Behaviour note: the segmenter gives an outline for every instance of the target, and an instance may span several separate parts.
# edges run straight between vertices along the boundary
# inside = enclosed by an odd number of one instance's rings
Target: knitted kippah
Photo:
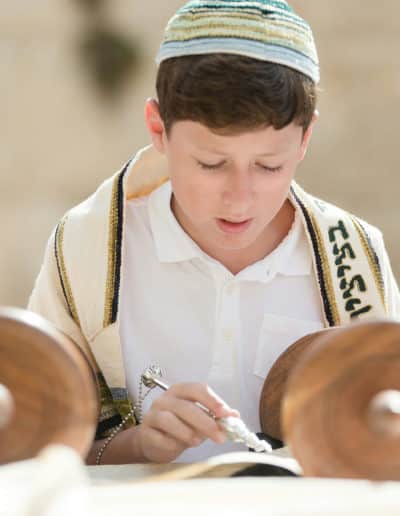
[[[297,15],[285,0],[191,0],[176,12],[167,25],[162,43],[156,59],[158,65],[168,58],[199,54],[220,53],[237,54],[285,65],[301,72],[310,77],[315,83],[319,83],[319,69],[318,58],[311,29],[307,22]]]

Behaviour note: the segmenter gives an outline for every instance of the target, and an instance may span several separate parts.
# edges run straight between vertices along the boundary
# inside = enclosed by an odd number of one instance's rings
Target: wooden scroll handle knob
[[[285,351],[281,354],[273,365],[266,378],[260,396],[259,413],[262,432],[276,439],[283,441],[284,439],[283,432],[281,426],[281,410],[288,379],[296,365],[308,350],[321,338],[327,335],[328,336],[337,331],[337,328],[328,328],[305,336],[301,338],[294,343]]]
[[[400,437],[400,391],[396,390],[385,390],[376,394],[371,401],[368,408],[368,422],[371,429],[377,433],[390,437]]]
[[[14,411],[14,401],[9,389],[0,383],[0,429],[5,428],[9,423],[11,419],[12,415]]]
[[[282,425],[285,441],[300,464],[306,476],[357,478],[382,481],[400,479],[400,323],[386,319],[353,323],[319,339],[299,360],[293,369],[287,382],[282,405]]]
[[[0,452],[0,465],[35,457],[46,445],[59,444],[72,447],[84,458],[87,454],[93,441],[97,425],[99,410],[98,389],[94,372],[88,359],[81,349],[68,337],[49,322],[36,314],[16,308],[0,307]]]

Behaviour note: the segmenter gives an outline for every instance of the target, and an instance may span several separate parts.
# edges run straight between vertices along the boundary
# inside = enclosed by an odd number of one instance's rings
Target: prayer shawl
[[[101,399],[101,408],[97,438],[105,436],[132,408],[127,392],[118,326],[122,268],[121,264],[124,233],[124,212],[126,200],[147,195],[168,179],[166,158],[150,146],[143,149],[118,172],[103,183],[91,197],[69,211],[60,222],[49,241],[44,262],[30,300],[29,308],[45,317],[76,342],[87,355],[97,373]],[[313,258],[313,267],[318,283],[326,327],[346,324],[357,318],[365,319],[387,315],[387,303],[380,260],[371,243],[370,233],[378,230],[340,209],[310,195],[293,182],[290,191],[290,200],[299,210],[309,242]],[[133,419],[126,424],[136,423]]]

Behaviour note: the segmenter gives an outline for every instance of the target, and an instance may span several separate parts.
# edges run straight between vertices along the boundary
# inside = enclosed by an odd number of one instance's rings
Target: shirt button
[[[237,288],[237,287],[235,284],[231,284],[226,287],[226,293],[229,295],[233,295]]]
[[[232,342],[234,337],[234,333],[232,329],[224,329],[223,332],[223,338],[225,342]]]

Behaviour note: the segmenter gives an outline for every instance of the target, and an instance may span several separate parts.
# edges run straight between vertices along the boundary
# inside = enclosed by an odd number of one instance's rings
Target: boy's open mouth
[[[217,223],[218,227],[224,232],[227,233],[240,233],[245,231],[250,225],[253,219],[249,219],[241,221],[235,222],[228,220],[220,218],[217,219]]]

